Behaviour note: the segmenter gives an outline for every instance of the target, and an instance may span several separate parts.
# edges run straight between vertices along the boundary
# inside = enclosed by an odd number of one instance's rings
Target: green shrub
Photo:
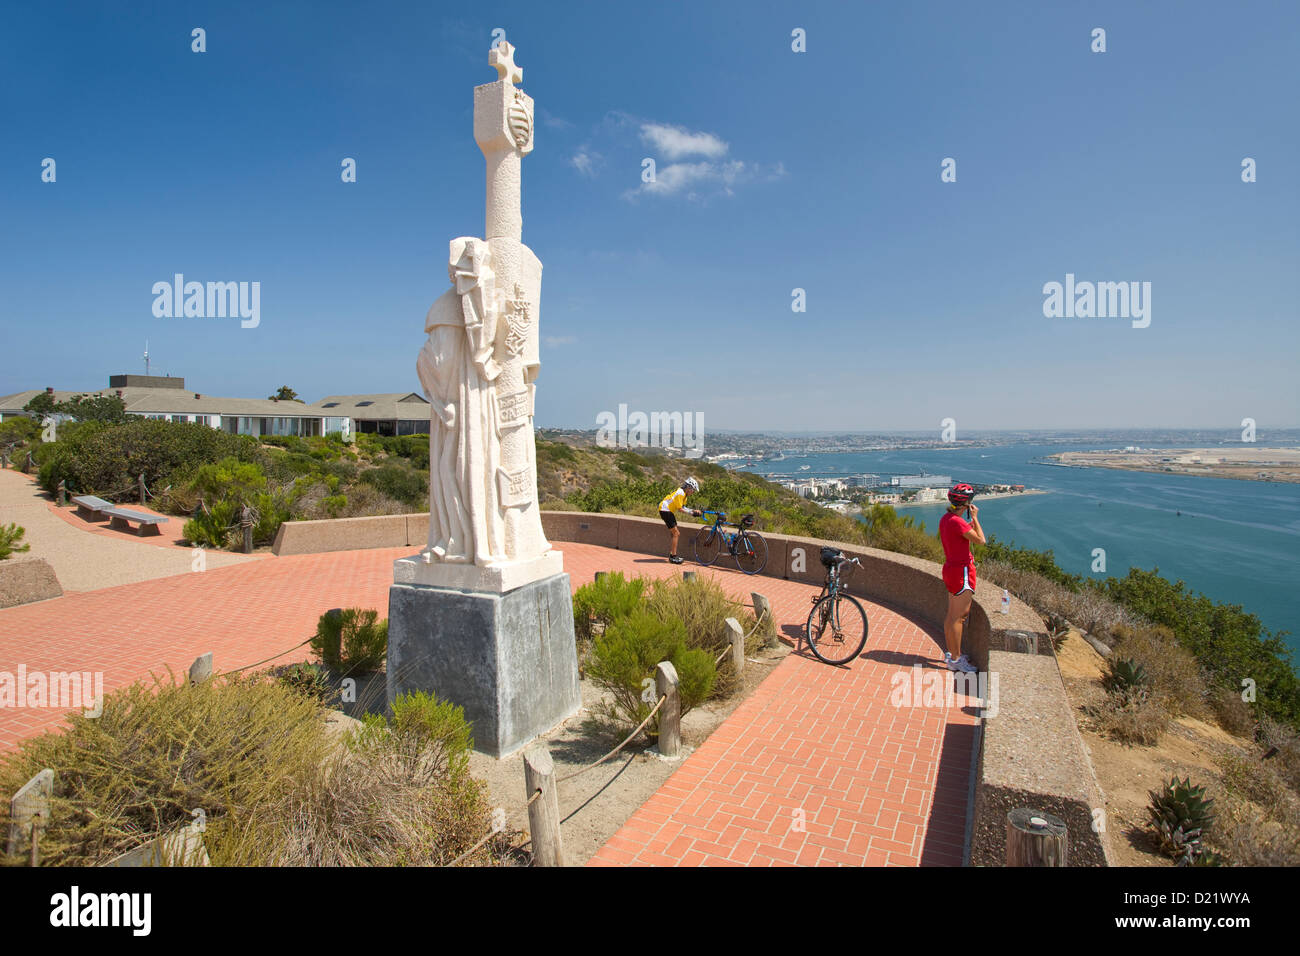
[[[240,461],[232,457],[227,457],[218,462],[202,465],[195,472],[191,481],[192,491],[209,501],[226,499],[249,504],[255,495],[265,489],[267,482],[266,476],[258,463]]]
[[[12,554],[30,551],[30,543],[19,544],[25,534],[25,529],[15,523],[0,527],[0,560],[8,559]]]
[[[427,505],[429,491],[428,476],[404,466],[395,464],[385,464],[360,473],[359,480],[372,486],[389,497],[412,506]]]
[[[240,515],[240,507],[235,501],[217,501],[205,511],[201,510],[183,525],[183,537],[192,544],[219,549],[234,545],[238,534],[238,523]]]
[[[72,494],[95,494],[109,499],[133,492],[139,475],[143,473],[150,488],[155,491],[169,484],[180,486],[199,468],[231,457],[242,462],[261,462],[264,454],[253,437],[232,435],[205,425],[129,417],[123,424],[112,424],[96,421],[63,424],[59,427],[56,442],[41,445],[33,455],[40,466],[39,480],[45,491],[54,494],[61,479]]]
[[[275,491],[255,494],[250,504],[255,511],[256,517],[253,527],[253,539],[255,544],[272,543],[281,524],[291,519],[292,515],[290,495],[276,489]]]
[[[575,631],[579,641],[590,641],[613,622],[644,608],[646,580],[638,577],[629,580],[620,572],[606,573],[601,578],[578,588],[573,599]]]
[[[329,668],[346,674],[376,671],[386,659],[388,620],[378,620],[378,613],[375,609],[347,608],[327,611],[319,618],[316,633],[311,642],[311,648]]]
[[[321,502],[322,506],[326,511],[331,519],[340,517],[348,505],[347,495],[339,494],[324,497]]]
[[[751,612],[729,597],[719,584],[707,578],[698,577],[689,581],[680,578],[658,579],[651,584],[647,602],[647,609],[662,621],[681,621],[685,629],[686,648],[703,650],[712,661],[731,644],[725,621],[729,617],[735,617],[747,635],[746,654],[755,654],[763,640],[754,629],[755,618]],[[713,696],[728,696],[740,686],[739,675],[728,665],[718,672],[713,691]],[[723,661],[730,662],[730,654]]]
[[[587,671],[593,682],[611,694],[612,700],[595,709],[599,715],[616,724],[631,730],[643,721],[653,708],[657,696],[654,691],[654,672],[660,662],[671,661],[678,673],[682,715],[708,698],[716,678],[716,668],[708,652],[685,647],[686,628],[682,621],[663,621],[647,610],[639,610],[628,616],[616,619],[594,643]],[[658,736],[657,717],[645,730],[652,739]]]
[[[34,441],[41,432],[41,425],[37,420],[24,415],[20,415],[0,421],[0,445],[13,444],[22,444]]]
[[[281,684],[297,692],[313,698],[322,704],[333,704],[339,696],[338,691],[331,686],[328,673],[321,665],[310,663],[296,663],[277,668],[272,668],[271,673]]]
[[[1159,576],[1157,570],[1148,571],[1132,568],[1125,578],[1108,578],[1103,586],[1105,594],[1153,623],[1167,626],[1221,686],[1239,689],[1244,678],[1253,680],[1257,689],[1256,705],[1264,714],[1300,725],[1300,679],[1292,668],[1289,650],[1282,635],[1267,633],[1256,616],[1244,612],[1239,605],[1218,604],[1203,595],[1188,592],[1183,581],[1171,582]]]

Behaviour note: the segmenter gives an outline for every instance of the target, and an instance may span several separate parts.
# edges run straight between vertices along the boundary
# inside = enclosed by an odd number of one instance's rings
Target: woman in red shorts
[[[976,568],[970,546],[972,542],[987,543],[978,519],[978,508],[971,503],[976,491],[970,484],[958,483],[948,493],[950,508],[940,521],[939,532],[945,555],[942,576],[950,596],[944,628],[947,647],[944,654],[944,662],[950,670],[970,673],[978,670],[960,650],[964,620],[969,611],[976,583]],[[960,514],[964,509],[969,520],[963,518]]]

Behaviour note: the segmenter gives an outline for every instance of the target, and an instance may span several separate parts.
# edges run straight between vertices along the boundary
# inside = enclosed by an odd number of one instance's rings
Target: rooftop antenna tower
[[[148,342],[146,339],[146,344],[144,354],[143,356],[145,364],[145,375],[148,376],[150,370],[148,346]]]

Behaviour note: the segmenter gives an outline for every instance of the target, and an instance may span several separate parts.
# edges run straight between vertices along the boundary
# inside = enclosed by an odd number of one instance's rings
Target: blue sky
[[[1299,424],[1300,181],[1296,177],[1300,7],[1289,3],[717,3],[258,3],[25,4],[9,9],[0,43],[0,395],[32,387],[104,388],[111,373],[140,372],[147,338],[155,372],[184,376],[194,391],[260,397],[287,383],[310,401],[329,393],[419,390],[415,369],[425,310],[446,287],[447,240],[483,232],[484,159],[472,140],[472,87],[496,78],[486,59],[494,28],[504,28],[538,109],[536,149],[523,163],[524,239],[544,262],[538,425],[592,428],[602,409],[701,411],[706,429],[935,429],[949,416],[962,428],[1233,427],[1253,416],[1260,431]],[[151,287],[180,271],[190,280],[261,282],[261,325],[244,330],[237,319],[155,318]],[[1138,329],[1124,318],[1045,318],[1043,285],[1070,274],[1082,280],[1151,282],[1151,325]],[[656,159],[656,189],[641,185],[643,158]],[[342,158],[357,160],[357,183],[340,182]],[[191,52],[192,28],[206,29],[207,53]],[[1258,182],[1241,182],[1242,158],[1256,160]],[[943,158],[956,159],[957,182],[940,182]],[[57,182],[41,182],[43,158],[56,159]],[[1106,29],[1106,53],[1091,52],[1093,28]],[[791,312],[792,289],[805,289],[807,312]],[[792,52],[792,29],[805,29],[807,52]]]

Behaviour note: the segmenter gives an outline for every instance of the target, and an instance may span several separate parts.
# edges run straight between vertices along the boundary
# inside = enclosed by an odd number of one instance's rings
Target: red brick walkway
[[[936,665],[938,635],[889,609],[867,603],[870,636],[865,654],[848,667],[829,667],[804,653],[790,655],[593,857],[588,865],[961,865],[967,817],[967,793],[975,750],[978,700],[947,692],[954,679]],[[797,636],[816,590],[796,583],[723,572],[724,587],[743,593],[752,585],[769,596],[783,635]],[[934,695],[952,706],[893,706],[891,677],[921,664],[924,684],[945,688]]]
[[[974,708],[960,695],[947,707],[896,707],[890,704],[891,676],[918,663],[931,667],[938,652],[934,637],[916,623],[878,605],[867,605],[871,634],[866,655],[847,668],[832,668],[805,656],[791,654],[594,857],[591,864],[960,864],[967,810],[966,796],[975,740]],[[212,650],[218,672],[264,659],[310,637],[320,614],[334,606],[386,607],[394,560],[415,550],[396,548],[277,558],[76,594],[36,604],[0,610],[0,671],[102,671],[105,692],[169,667],[179,675],[200,654]],[[733,596],[747,600],[752,587],[769,596],[780,633],[791,640],[803,624],[814,588],[793,582],[746,577],[733,570],[707,569]],[[575,589],[602,569],[658,577],[680,572],[659,558],[571,543],[559,543]],[[0,707],[0,751],[62,722],[61,712]],[[280,658],[277,663],[308,659],[306,647]]]

